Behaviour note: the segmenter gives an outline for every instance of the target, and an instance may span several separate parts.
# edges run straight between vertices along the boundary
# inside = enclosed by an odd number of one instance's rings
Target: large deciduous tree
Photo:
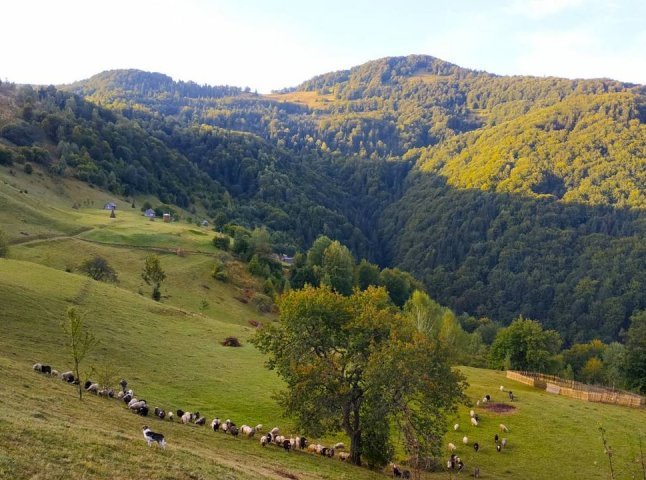
[[[508,327],[499,330],[492,345],[490,354],[492,365],[496,368],[508,368],[544,372],[549,370],[552,357],[559,352],[562,341],[558,332],[551,330],[543,330],[541,324],[535,321],[519,317]]]
[[[465,378],[450,368],[441,344],[432,341],[392,304],[385,289],[373,287],[344,296],[327,287],[316,288],[308,286],[302,290],[289,292],[279,299],[280,322],[266,327],[259,331],[253,341],[269,358],[266,364],[285,380],[288,388],[277,397],[286,413],[295,417],[299,427],[316,436],[341,430],[349,436],[351,459],[356,464],[361,464],[362,457],[374,466],[388,461],[393,450],[391,429],[396,428],[402,433],[407,451],[419,457],[437,454],[441,438],[446,430],[446,419],[464,399]]]

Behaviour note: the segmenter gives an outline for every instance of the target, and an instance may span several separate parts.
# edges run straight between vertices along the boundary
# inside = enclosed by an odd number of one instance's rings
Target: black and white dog
[[[143,429],[143,434],[146,441],[149,447],[151,446],[153,442],[156,442],[160,447],[165,448],[166,444],[164,437],[164,435],[160,433],[152,432],[148,426],[144,424]]]

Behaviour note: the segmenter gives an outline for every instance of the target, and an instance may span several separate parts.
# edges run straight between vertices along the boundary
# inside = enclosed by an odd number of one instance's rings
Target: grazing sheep
[[[278,445],[282,445],[283,441],[285,440],[285,436],[280,435],[276,435],[275,437],[274,435],[274,443],[276,443]]]
[[[130,393],[126,393],[122,398],[123,401],[126,405],[130,403],[130,402],[133,398],[133,397]]]
[[[499,444],[497,444],[496,447],[497,452],[500,453],[502,449],[502,446]]]
[[[476,405],[476,406],[480,406],[480,400],[477,400]]]
[[[311,444],[307,446],[307,451],[311,453],[316,453],[317,451],[317,445],[315,444]]]
[[[449,451],[453,452],[454,451],[456,450],[456,446],[452,443],[448,443],[447,447]]]
[[[458,473],[459,473],[463,470],[464,466],[464,464],[462,460],[458,457],[457,466]]]
[[[507,439],[506,438],[502,438],[501,442],[501,446],[504,447],[506,447],[507,443]]]
[[[33,367],[34,370],[40,373],[45,374],[52,375],[52,371],[51,366],[42,364],[40,363],[36,363]]]
[[[340,452],[338,455],[339,460],[344,462],[348,460],[350,457],[350,453],[348,452]]]
[[[514,401],[515,398],[513,392],[511,391],[508,392],[508,396],[510,400],[510,401]]]
[[[495,434],[494,439],[494,440],[497,445],[499,441],[499,437],[498,434]]]
[[[282,443],[282,447],[288,452],[291,450],[292,446],[292,445],[289,439],[284,439]]]
[[[174,421],[174,415],[172,411],[170,413],[169,411],[167,416],[169,421]]]
[[[478,426],[478,420],[477,422],[476,418],[471,418],[471,424],[476,427]]]
[[[181,422],[184,424],[188,424],[193,418],[193,414],[189,412],[184,412],[182,416],[181,417]],[[179,415],[179,410],[178,413]]]
[[[479,451],[479,446],[478,442],[475,442],[473,446],[473,447],[476,453],[477,452]]]
[[[464,436],[462,440],[464,445],[468,445],[468,437],[466,436]]]
[[[499,388],[501,392],[504,392],[505,390],[504,386],[501,385]]]
[[[262,427],[262,425],[258,425],[255,427],[251,427],[247,425],[242,425],[240,428],[240,432],[244,435],[248,436],[250,438],[254,436],[256,432],[260,430]]]
[[[473,418],[475,417],[475,412],[474,410],[470,410],[470,417]]]
[[[454,431],[458,431],[459,429],[459,424],[456,423],[454,426]]]
[[[154,414],[155,416],[161,418],[159,419],[164,419],[166,414],[165,414],[164,410],[160,409],[159,407],[155,407],[154,410]]]
[[[487,402],[491,401],[491,396],[488,394],[486,394],[484,398],[485,398]]]
[[[224,423],[222,423],[220,428],[222,429],[224,433],[230,433],[231,427],[236,425],[230,419],[226,419]]]
[[[345,449],[345,446],[343,442],[338,442],[332,447],[336,450],[341,450]]]
[[[235,437],[239,434],[239,430],[237,426],[233,424],[232,424],[229,429],[230,433]]]
[[[103,388],[97,392],[99,396],[104,397],[110,398],[114,398],[114,390],[111,388]]]
[[[261,435],[260,442],[261,446],[265,447],[269,442],[269,438],[267,435],[263,435],[262,437]]]
[[[59,370],[53,369],[52,368],[50,375],[50,376],[54,377],[58,377],[60,375],[58,371]]]
[[[60,376],[62,380],[68,383],[73,383],[75,382],[75,378],[72,371],[68,371],[63,373]]]
[[[502,432],[506,433],[510,432],[509,431],[508,427],[503,424],[500,424],[499,427]]]
[[[270,433],[275,436],[276,435],[279,433],[279,428],[277,427],[275,427],[271,429]]]
[[[296,438],[296,448],[303,449],[305,449],[307,445],[307,440],[305,437],[301,436],[297,437]]]
[[[123,399],[124,395],[125,397],[125,392],[121,391],[120,390],[117,394],[117,398],[119,399]]]
[[[221,424],[220,419],[216,417],[214,419],[211,424],[211,428],[215,431],[219,430]]]
[[[177,417],[181,419],[185,412],[183,410],[179,409],[176,412]]]
[[[205,417],[200,417],[196,419],[194,423],[201,426],[205,425],[206,419]]]
[[[86,386],[85,389],[88,392],[98,394],[99,388],[99,384],[95,383],[91,383],[90,385]],[[87,385],[87,381],[86,384]]]

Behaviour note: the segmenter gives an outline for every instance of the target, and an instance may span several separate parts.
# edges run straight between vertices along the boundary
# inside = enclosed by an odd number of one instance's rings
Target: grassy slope
[[[374,478],[375,473],[304,454],[288,455],[274,448],[262,449],[257,442],[231,438],[198,428],[146,420],[169,437],[170,446],[166,454],[147,449],[139,431],[142,421],[117,403],[90,397],[80,404],[68,385],[36,374],[29,367],[38,360],[62,369],[69,367],[59,323],[66,306],[75,305],[88,312],[87,321],[102,342],[86,362],[100,367],[108,364],[129,380],[133,388],[151,403],[170,409],[198,410],[208,416],[230,417],[242,423],[289,426],[270,396],[282,386],[274,374],[263,369],[261,355],[246,341],[252,332],[247,320],[272,321],[234,299],[238,288],[213,281],[209,275],[214,255],[223,256],[210,245],[210,233],[192,225],[148,222],[124,202],[113,221],[97,207],[107,195],[73,182],[56,186],[45,178],[17,173],[0,182],[0,193],[25,209],[21,228],[29,231],[41,224],[54,239],[29,241],[11,247],[11,260],[0,260],[0,294],[3,334],[0,338],[0,369],[7,379],[0,390],[0,478],[133,478],[284,478],[285,471],[301,478]],[[551,395],[507,381],[502,373],[465,368],[472,399],[488,393],[499,397],[498,384],[514,390],[519,398],[516,413],[509,415],[482,414],[479,428],[469,426],[467,408],[456,419],[462,430],[447,435],[469,468],[478,464],[485,478],[607,478],[607,459],[603,454],[596,423],[603,422],[615,454],[613,458],[620,479],[639,474],[637,433],[646,434],[645,410],[590,404]],[[200,252],[183,257],[162,253],[162,264],[169,277],[162,290],[165,298],[160,305],[147,298],[149,290],[138,274],[149,247],[178,247]],[[120,274],[117,286],[98,283],[74,273],[65,273],[93,254],[103,254]],[[500,422],[510,426],[508,450],[496,454],[492,440]],[[227,335],[239,336],[244,346],[238,349],[224,348],[218,343]],[[95,206],[72,210],[72,202],[94,197]],[[483,447],[478,454],[461,443],[464,434]],[[0,204],[0,219],[12,217]],[[28,202],[17,191],[28,187]],[[238,274],[243,285],[252,281]]]

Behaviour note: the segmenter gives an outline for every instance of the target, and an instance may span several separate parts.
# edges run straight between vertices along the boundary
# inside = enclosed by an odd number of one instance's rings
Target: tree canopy
[[[280,320],[278,324],[266,326],[256,334],[254,342],[261,351],[268,355],[267,365],[286,381],[287,389],[277,397],[286,414],[293,416],[300,427],[316,436],[341,430],[351,438],[351,460],[358,465],[364,459],[370,463],[381,464],[389,459],[383,457],[384,452],[392,452],[392,428],[397,429],[404,436],[409,453],[423,457],[438,453],[441,438],[446,430],[447,416],[455,412],[458,403],[464,400],[464,378],[450,367],[440,343],[432,341],[395,308],[383,287],[373,287],[344,296],[326,287],[308,287],[288,292],[279,300]]]

